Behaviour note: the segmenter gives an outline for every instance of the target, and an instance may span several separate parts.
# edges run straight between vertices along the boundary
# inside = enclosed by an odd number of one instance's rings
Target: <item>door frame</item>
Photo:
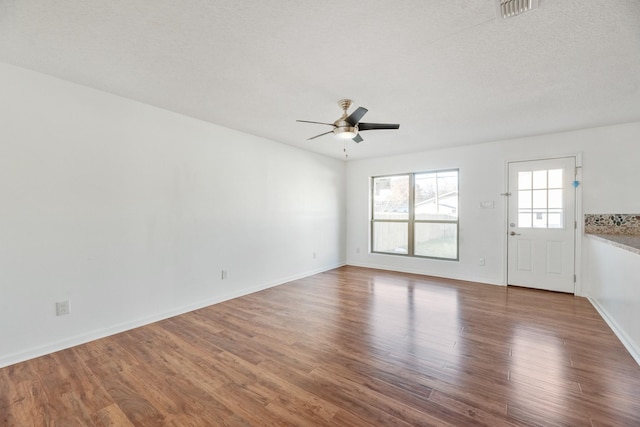
[[[573,152],[564,154],[515,157],[506,159],[504,167],[504,192],[500,194],[504,201],[503,206],[503,258],[504,262],[502,282],[504,286],[508,286],[508,249],[509,241],[508,237],[509,227],[509,216],[508,212],[510,199],[511,196],[507,196],[509,189],[509,164],[517,162],[539,161],[571,157],[575,158],[576,170],[576,179],[580,184],[575,190],[575,199],[574,220],[576,224],[574,236],[574,273],[576,277],[574,295],[579,296],[586,296],[586,291],[582,271],[582,251],[584,228],[582,201],[582,179],[583,173],[582,152]]]

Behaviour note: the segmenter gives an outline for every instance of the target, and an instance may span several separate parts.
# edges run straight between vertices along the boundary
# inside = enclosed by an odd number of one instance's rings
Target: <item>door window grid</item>
[[[518,228],[564,228],[563,193],[563,169],[552,169],[548,170],[526,171],[518,172]]]

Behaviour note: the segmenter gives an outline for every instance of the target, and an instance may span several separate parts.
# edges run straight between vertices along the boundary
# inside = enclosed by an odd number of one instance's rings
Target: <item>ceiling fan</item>
[[[360,135],[359,132],[369,130],[395,129],[399,129],[399,124],[365,123],[360,122],[361,118],[369,111],[365,108],[359,107],[348,116],[346,111],[350,108],[352,101],[348,99],[343,99],[337,102],[343,112],[342,116],[334,122],[330,123],[302,120],[297,120],[297,122],[310,123],[333,126],[332,130],[320,134],[307,139],[311,140],[330,133],[334,133],[339,139],[351,139],[357,143],[364,141]]]

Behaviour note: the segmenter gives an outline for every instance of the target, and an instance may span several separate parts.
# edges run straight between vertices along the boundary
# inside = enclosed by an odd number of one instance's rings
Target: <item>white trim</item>
[[[582,152],[576,153],[576,165],[577,171],[576,176],[576,180],[580,183],[576,189],[575,198],[575,212],[577,225],[575,239],[575,258],[574,262],[575,268],[574,274],[576,274],[575,295],[584,297],[588,296],[588,292],[582,271],[583,242],[584,226],[582,180],[583,173]]]
[[[505,192],[509,193],[509,167],[510,163],[551,160],[569,158],[574,158],[577,171],[576,180],[580,181],[580,185],[575,189],[574,208],[574,220],[577,224],[577,228],[574,229],[574,274],[576,278],[574,285],[574,295],[586,297],[587,293],[583,286],[582,267],[582,258],[583,233],[584,225],[582,220],[583,216],[582,201],[582,188],[581,181],[583,164],[582,166],[583,157],[582,152],[575,152],[562,155],[546,156],[535,157],[529,156],[525,158],[516,157],[505,161],[505,177],[504,184]],[[509,269],[508,248],[509,240],[507,235],[509,227],[509,204],[507,199],[503,213],[503,223],[505,227],[505,231],[503,251],[503,259],[505,260],[503,272],[503,284],[508,287],[508,267]],[[504,196],[508,198],[512,196]]]
[[[391,271],[428,276],[476,283],[500,286],[505,286],[504,284],[496,281],[483,278],[478,278],[477,276],[457,275],[458,274],[451,275],[433,274],[428,271],[414,268],[410,268],[395,266],[389,266],[370,263],[356,263],[350,262],[346,265],[351,266]]]
[[[126,322],[74,336],[18,352],[0,357],[0,368],[59,351],[112,335],[136,328],[165,319],[229,300],[247,295],[290,282],[344,266],[346,263],[338,263],[310,271],[279,279],[234,292],[227,293],[213,298],[182,306],[175,309],[131,321]]]
[[[588,297],[589,301],[618,338],[636,362],[640,365],[640,347],[637,346],[618,324],[613,317],[609,315],[605,308],[600,305],[595,299]]]
[[[503,230],[502,258],[504,261],[504,267],[502,270],[502,283],[504,286],[508,286],[508,270],[509,266],[508,263],[509,259],[508,255],[509,235],[508,237],[509,227],[509,207],[510,203],[509,186],[509,166],[512,161],[506,160],[504,166],[503,187],[504,191],[501,195],[505,201],[503,204],[502,217]]]

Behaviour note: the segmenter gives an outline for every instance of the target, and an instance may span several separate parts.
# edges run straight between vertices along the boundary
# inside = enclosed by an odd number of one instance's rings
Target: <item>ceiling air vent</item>
[[[531,10],[538,8],[538,0],[496,0],[497,4],[497,14],[503,18],[510,18]]]

